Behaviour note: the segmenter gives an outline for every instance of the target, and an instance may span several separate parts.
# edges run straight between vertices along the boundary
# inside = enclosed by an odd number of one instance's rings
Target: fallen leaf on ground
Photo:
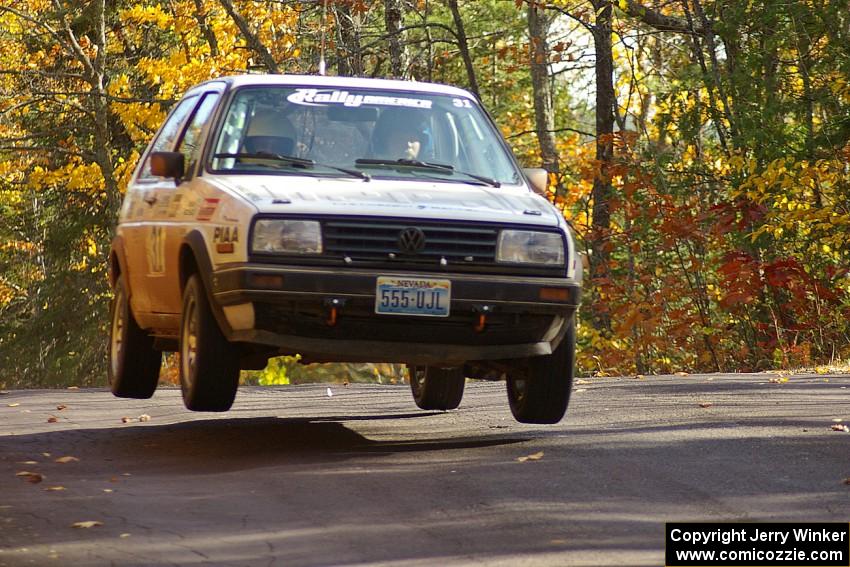
[[[131,536],[131,534],[129,533],[123,533],[118,536],[121,538],[127,538]]]
[[[633,376],[633,379],[645,379],[645,375],[641,374],[637,374]]]
[[[832,421],[836,423],[840,423],[844,420],[841,418],[833,418]]]
[[[143,414],[139,416],[138,419],[141,422],[146,422],[151,420],[151,416],[150,416],[147,414]]]
[[[53,486],[45,488],[45,491],[63,491],[67,489],[63,486]]]
[[[850,432],[850,428],[846,425],[840,424],[835,424],[831,426],[831,430],[835,431],[844,432]]]
[[[542,459],[544,455],[544,451],[540,451],[540,452],[517,458],[518,463],[519,462],[534,461]]]
[[[27,471],[21,471],[15,474],[28,482],[35,484],[42,482],[44,480],[44,476],[40,473]]]
[[[579,393],[587,391],[587,389],[583,388],[578,388],[573,391],[575,393]]]
[[[709,408],[713,406],[714,404],[710,402],[704,402],[697,404],[702,408]]]
[[[690,373],[680,371],[675,373],[676,376],[688,376],[689,374]]]
[[[66,388],[69,390],[77,390],[80,388],[77,386],[70,386]]]
[[[122,423],[128,423],[134,420],[133,419],[133,418],[126,416],[125,416],[121,418]]]
[[[58,418],[55,416],[49,416],[47,420],[48,423],[54,423],[58,422]]]
[[[60,404],[56,406],[56,409],[59,411],[61,411],[67,408],[67,406],[62,404]]]
[[[30,465],[34,465],[39,463],[36,461],[30,460],[28,461],[19,462],[19,464]]]
[[[576,386],[577,385],[581,385],[590,384],[591,382],[587,380],[581,379],[579,379],[575,381]]]
[[[771,378],[767,381],[770,383],[779,384],[785,383],[789,381],[789,378],[785,377],[779,377],[777,378]]]
[[[51,453],[47,452],[43,452],[42,455],[45,457],[51,457]]]
[[[115,491],[112,489],[103,489],[101,490],[105,493],[111,493]]]
[[[102,526],[104,524],[99,521],[79,521],[81,522],[76,522],[71,525],[71,527],[76,528],[84,528],[86,529],[98,526]]]
[[[59,458],[58,458],[53,462],[59,463],[63,463],[78,462],[79,460],[78,458],[71,456],[64,456]]]
[[[9,402],[8,407],[16,407],[20,406],[20,403],[10,403]]]

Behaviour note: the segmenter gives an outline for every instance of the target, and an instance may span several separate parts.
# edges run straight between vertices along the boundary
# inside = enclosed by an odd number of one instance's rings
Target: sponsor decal
[[[176,194],[170,203],[168,213],[168,218],[175,218],[177,215],[183,195],[181,194]]]
[[[235,243],[239,241],[239,231],[238,227],[218,226],[214,228],[213,240],[214,242],[229,243]]]
[[[197,213],[196,220],[203,221],[207,221],[212,218],[218,206],[220,199],[216,198],[204,198]]]
[[[311,106],[322,106],[338,104],[349,107],[359,107],[363,105],[390,106],[428,109],[432,108],[432,100],[395,96],[353,94],[343,90],[332,90],[306,89],[298,89],[287,97],[288,101],[295,104]]]
[[[161,197],[156,203],[154,214],[155,217],[160,217],[165,216],[170,204],[171,198],[169,195],[164,195],[160,194]]]
[[[216,244],[216,252],[220,254],[232,254],[235,250],[234,244],[238,242],[239,238],[239,231],[238,227],[222,226],[216,226],[213,235],[213,240]]]

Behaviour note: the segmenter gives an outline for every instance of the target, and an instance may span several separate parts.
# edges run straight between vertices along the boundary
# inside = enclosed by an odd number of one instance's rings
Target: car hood
[[[488,187],[463,183],[450,183],[403,179],[373,179],[367,183],[359,179],[286,176],[233,175],[216,177],[216,181],[226,188],[241,195],[256,206],[260,212],[305,215],[347,215],[479,221],[546,226],[550,227],[559,225],[559,215],[549,202],[521,186]]]

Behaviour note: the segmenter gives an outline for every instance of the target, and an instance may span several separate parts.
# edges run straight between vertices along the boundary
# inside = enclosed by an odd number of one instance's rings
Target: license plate
[[[451,280],[408,278],[401,278],[381,276],[377,278],[375,312],[381,314],[413,315],[418,316],[445,317],[449,316],[451,292]]]

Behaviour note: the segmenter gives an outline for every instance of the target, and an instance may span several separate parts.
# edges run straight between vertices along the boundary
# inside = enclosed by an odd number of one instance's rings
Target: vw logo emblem
[[[414,227],[408,227],[399,232],[398,246],[401,251],[412,254],[418,253],[424,249],[426,241],[425,234],[421,229]]]

